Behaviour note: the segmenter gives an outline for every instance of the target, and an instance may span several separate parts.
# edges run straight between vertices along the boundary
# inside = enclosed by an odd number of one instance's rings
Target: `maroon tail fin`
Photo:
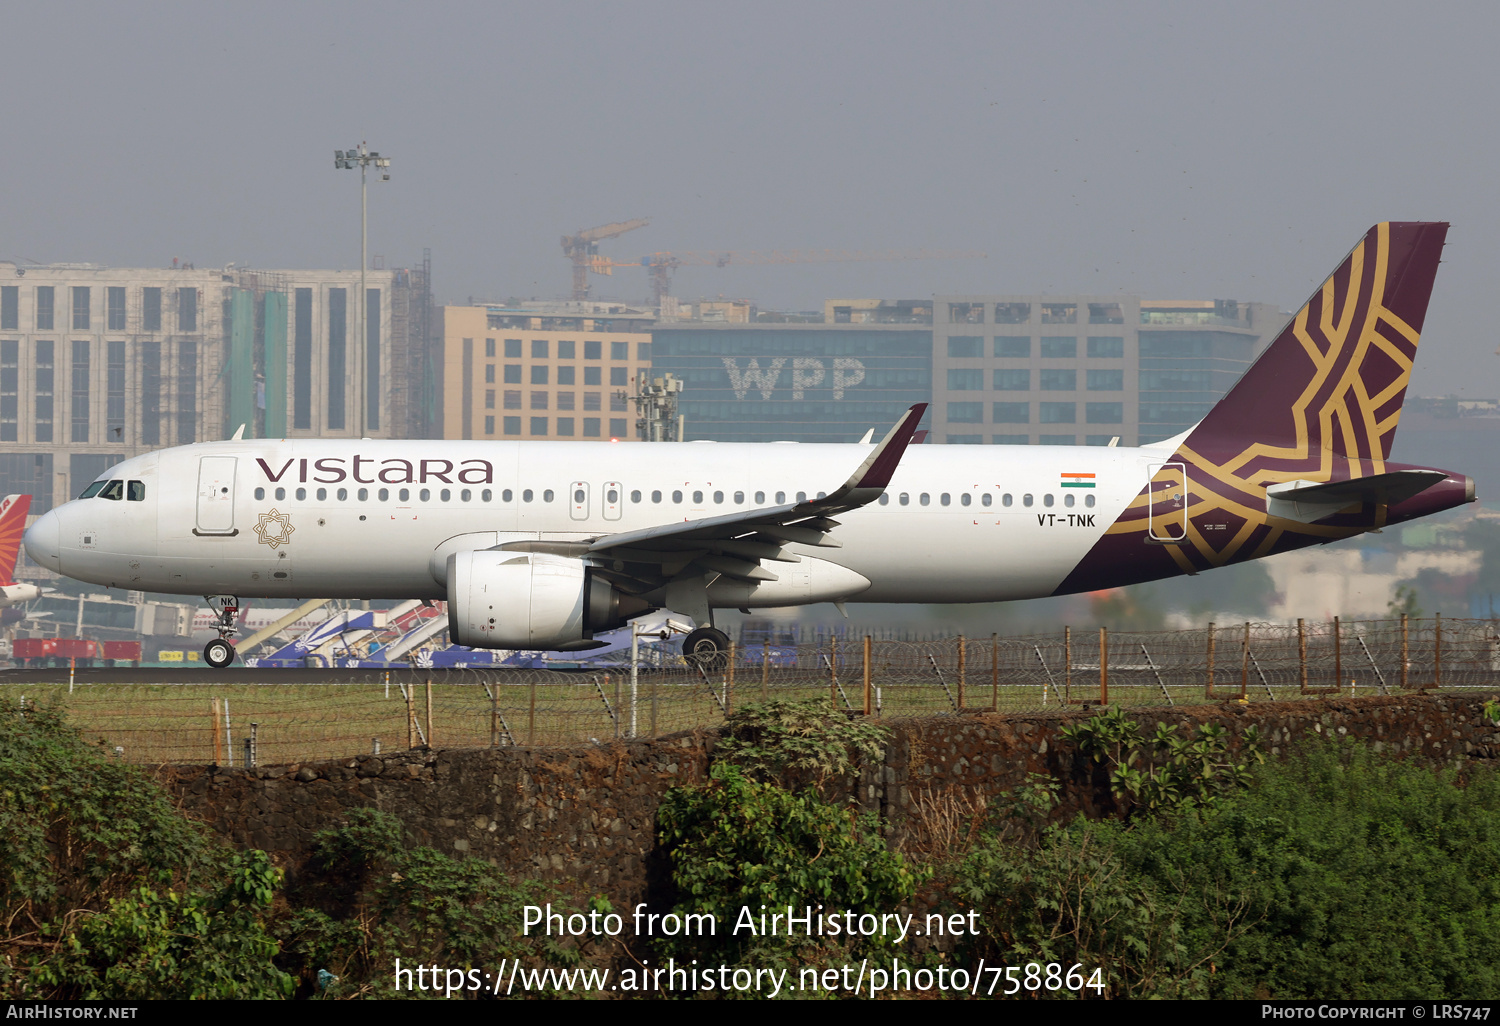
[[[1390,222],[1373,227],[1224,398],[1190,434],[1183,448],[1206,458],[1238,476],[1269,481],[1316,474],[1336,462],[1350,461],[1352,476],[1382,472],[1393,441],[1447,229],[1448,223]]]
[[[0,500],[0,579],[0,583],[15,583],[15,569],[26,525],[27,514],[32,500],[32,495],[11,494]]]

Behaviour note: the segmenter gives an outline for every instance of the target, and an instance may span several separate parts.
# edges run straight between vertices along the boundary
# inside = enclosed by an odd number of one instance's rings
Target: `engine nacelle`
[[[548,554],[498,550],[471,550],[448,555],[446,568],[450,641],[476,648],[563,650],[589,648],[593,633],[623,627],[628,618],[650,608],[643,601],[619,593],[580,560]]]

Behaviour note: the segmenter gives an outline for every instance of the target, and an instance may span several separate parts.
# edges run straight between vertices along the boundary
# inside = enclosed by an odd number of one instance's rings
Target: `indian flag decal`
[[[1071,473],[1063,472],[1061,476],[1061,488],[1094,488],[1096,475],[1092,473]]]

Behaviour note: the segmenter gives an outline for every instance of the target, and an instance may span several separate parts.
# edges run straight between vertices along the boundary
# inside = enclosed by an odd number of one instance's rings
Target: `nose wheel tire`
[[[728,666],[729,652],[729,638],[724,632],[712,627],[699,627],[688,634],[683,643],[683,655],[689,664],[700,668],[706,673],[715,673],[723,671]]]
[[[221,669],[230,665],[235,657],[235,649],[227,640],[217,639],[209,642],[204,648],[204,661],[212,668]]]

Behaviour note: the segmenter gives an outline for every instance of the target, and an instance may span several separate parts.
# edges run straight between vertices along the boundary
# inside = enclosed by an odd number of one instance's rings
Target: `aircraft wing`
[[[921,403],[913,405],[845,482],[821,498],[609,535],[583,541],[520,541],[503,544],[499,548],[546,552],[590,559],[597,569],[620,587],[637,592],[657,587],[694,564],[706,571],[744,580],[776,580],[777,576],[760,565],[760,560],[799,562],[799,557],[782,548],[788,542],[836,549],[840,544],[828,535],[839,523],[830,517],[872,503],[884,492],[928,405]]]

